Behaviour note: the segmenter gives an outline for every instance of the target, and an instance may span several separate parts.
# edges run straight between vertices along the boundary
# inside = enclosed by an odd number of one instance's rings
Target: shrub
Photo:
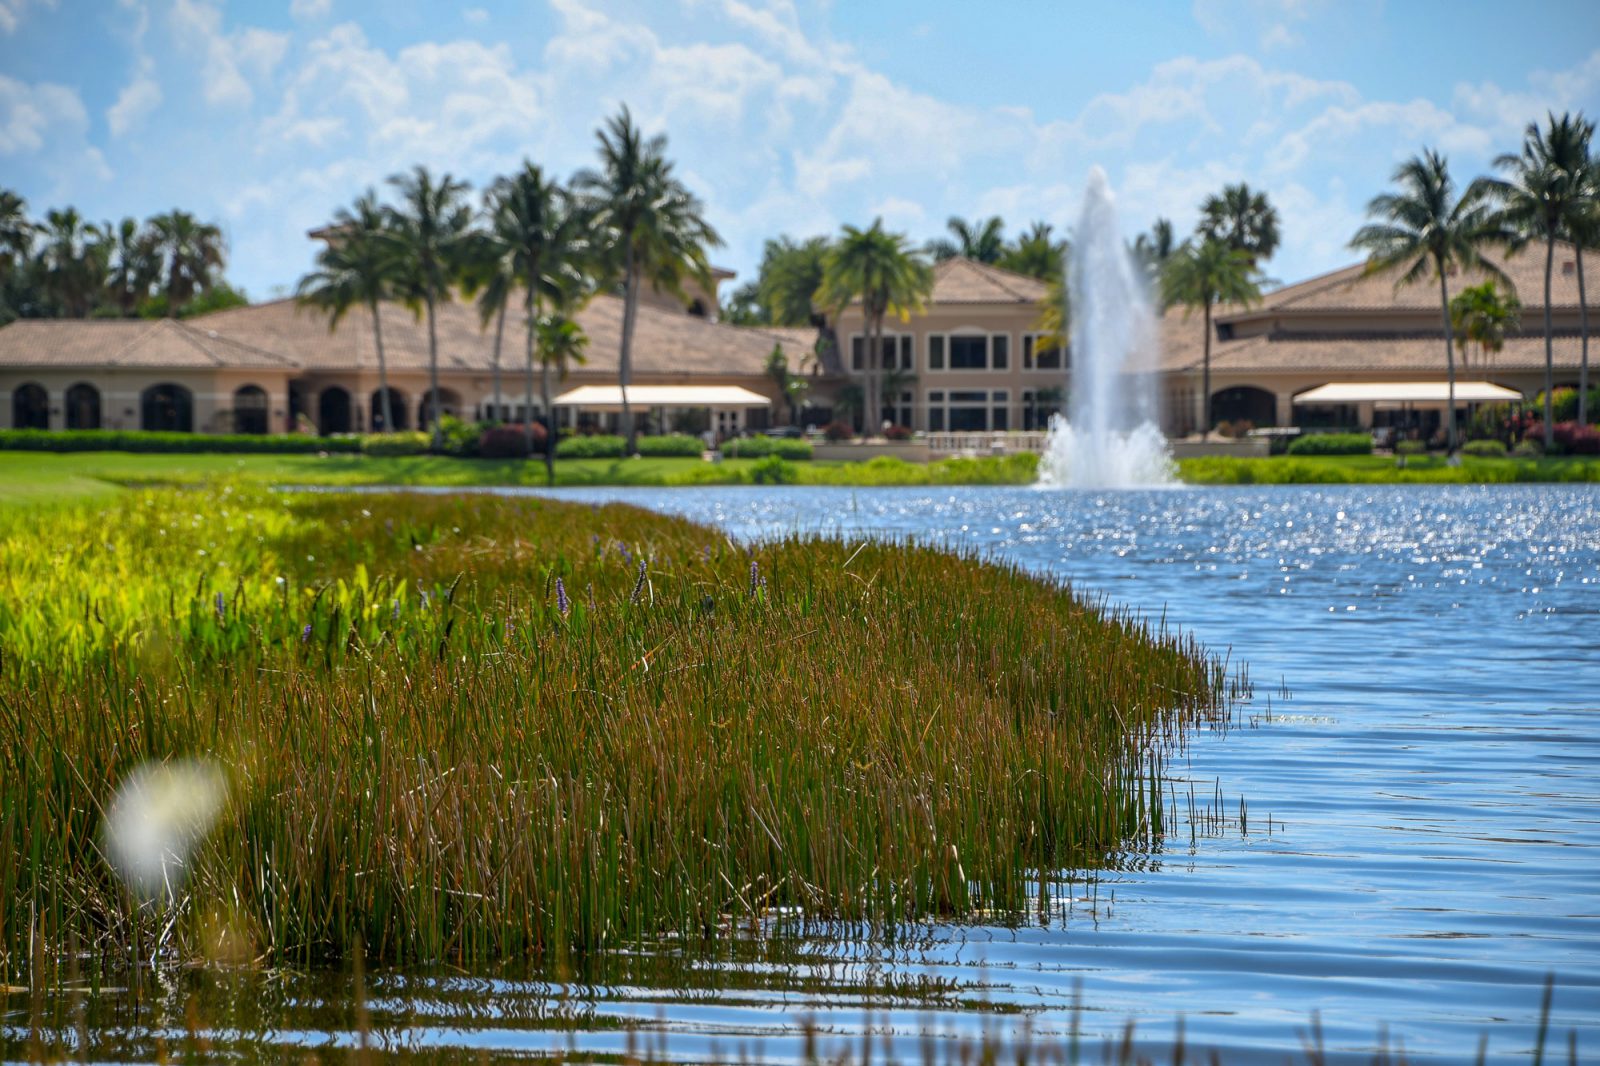
[[[1507,454],[1507,447],[1502,441],[1494,439],[1481,439],[1467,441],[1461,448],[1463,455],[1482,458],[1504,458]]]
[[[1554,420],[1558,423],[1576,420],[1578,411],[1578,389],[1571,387],[1561,387],[1554,390],[1551,395]],[[1600,385],[1589,389],[1588,415],[1591,419],[1600,417]],[[1530,408],[1542,417],[1544,396],[1542,390],[1536,396]]]
[[[703,454],[704,444],[698,437],[681,434],[671,434],[658,436],[642,436],[637,439],[638,454],[647,457],[677,457],[698,458]]]
[[[1427,454],[1428,446],[1425,442],[1418,440],[1404,439],[1396,442],[1394,449],[1394,454],[1410,456]]]
[[[1585,426],[1572,421],[1556,423],[1553,432],[1554,438],[1566,454],[1577,455],[1600,455],[1600,430],[1593,426]]]
[[[113,451],[140,453],[225,453],[310,454],[321,452],[353,453],[361,449],[355,437],[320,437],[297,434],[256,435],[106,430],[0,430],[0,450],[60,452]]]
[[[557,458],[622,458],[626,442],[623,437],[612,435],[592,435],[590,436],[573,436],[561,439],[557,445],[555,454]]]
[[[361,451],[369,456],[380,457],[393,457],[426,454],[430,446],[430,437],[427,433],[419,431],[366,434],[360,438]]]
[[[1305,456],[1360,455],[1372,454],[1372,441],[1370,436],[1365,434],[1311,434],[1297,438],[1290,443],[1287,449],[1287,454]]]
[[[525,424],[505,424],[491,426],[483,431],[478,440],[477,454],[480,458],[491,459],[525,458],[534,453],[542,453],[548,440],[545,426],[536,422],[532,426],[532,448],[530,452],[528,428]]]
[[[754,437],[731,439],[723,443],[720,450],[726,458],[763,458],[774,455],[782,459],[791,461],[812,459],[813,455],[812,447],[809,442],[797,439],[775,438],[759,435]]]
[[[1511,457],[1524,459],[1531,458],[1536,459],[1542,457],[1544,453],[1542,445],[1537,439],[1525,438],[1514,446],[1509,453]]]
[[[893,425],[884,430],[884,435],[887,440],[894,441],[903,441],[911,439],[913,432],[909,427],[901,425]]]
[[[479,441],[483,432],[487,427],[487,423],[468,423],[453,415],[440,416],[439,425],[442,453],[460,457],[469,457],[477,454]]]
[[[836,442],[850,440],[855,436],[853,428],[844,422],[835,421],[827,424],[823,430],[825,438],[829,441]]]
[[[751,481],[757,484],[792,484],[799,480],[799,472],[795,466],[776,455],[769,455],[756,462],[749,472]]]

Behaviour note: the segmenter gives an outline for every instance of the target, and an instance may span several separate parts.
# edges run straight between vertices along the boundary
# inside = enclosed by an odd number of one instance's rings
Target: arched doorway
[[[268,433],[268,395],[264,389],[255,385],[246,385],[236,390],[233,401],[234,433],[261,435]]]
[[[193,400],[191,391],[183,386],[171,383],[161,383],[145,389],[141,395],[141,429],[148,431],[193,432]]]
[[[1275,393],[1252,386],[1237,386],[1212,393],[1210,426],[1214,427],[1221,422],[1237,423],[1242,421],[1248,422],[1254,427],[1276,426],[1277,408]]]
[[[390,386],[388,392],[394,424],[391,428],[383,425],[383,389],[375,390],[371,396],[369,412],[369,423],[375,431],[395,430],[402,431],[409,428],[409,424],[406,396],[399,390]]]
[[[26,383],[17,387],[13,393],[12,427],[18,429],[34,429],[47,430],[49,426],[49,401],[48,394],[44,387],[35,383]]]
[[[338,386],[330,386],[321,390],[318,401],[317,428],[322,435],[351,432],[351,399],[348,390]]]
[[[461,405],[459,394],[448,388],[438,389],[441,416],[460,417]],[[423,396],[418,406],[417,426],[426,430],[432,426],[432,402],[433,390],[429,389]]]
[[[89,383],[79,383],[70,387],[65,394],[65,425],[68,430],[85,430],[101,428],[101,397],[98,389]]]

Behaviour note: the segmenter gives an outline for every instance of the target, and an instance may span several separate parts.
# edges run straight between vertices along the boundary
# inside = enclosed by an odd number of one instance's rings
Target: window
[[[1022,393],[1022,429],[1028,431],[1040,431],[1048,429],[1050,417],[1061,410],[1064,396],[1062,388],[1025,389]]]
[[[1009,394],[1007,390],[953,390],[948,392],[932,391],[928,393],[928,427],[931,432],[976,432],[1003,431],[1009,428]]]
[[[1009,334],[999,333],[965,332],[956,334],[933,334],[928,337],[928,369],[934,371],[946,370],[961,371],[1006,370],[1009,365]]]
[[[913,337],[908,334],[886,334],[882,339],[882,356],[879,369],[897,369],[914,370],[913,346]],[[862,335],[856,334],[851,337],[851,367],[853,371],[860,372],[864,370],[864,354],[866,342]]]
[[[1023,338],[1023,370],[1060,370],[1069,366],[1068,354],[1063,348],[1046,340],[1044,334],[1026,334]]]

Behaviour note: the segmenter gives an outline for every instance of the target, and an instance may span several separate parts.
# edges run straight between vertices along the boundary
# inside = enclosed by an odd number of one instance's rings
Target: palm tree
[[[925,252],[937,262],[959,256],[990,264],[998,263],[1006,251],[1003,233],[1004,221],[998,216],[971,222],[953,215],[947,221],[947,228],[955,239],[937,238],[928,242]]]
[[[1567,222],[1568,235],[1574,245],[1579,298],[1580,330],[1580,362],[1578,416],[1580,424],[1587,425],[1589,421],[1588,350],[1589,333],[1583,255],[1584,248],[1600,244],[1600,158],[1590,152],[1585,162],[1579,190],[1579,203]]]
[[[38,228],[26,215],[26,200],[7,189],[0,189],[0,281],[7,280],[15,262],[26,260],[31,253],[34,236]]]
[[[843,234],[826,255],[824,281],[818,296],[823,305],[835,308],[838,316],[855,300],[859,300],[863,311],[866,432],[873,433],[872,420],[882,414],[877,374],[883,369],[882,346],[884,321],[892,313],[905,322],[912,311],[919,309],[932,288],[932,272],[918,254],[911,249],[904,235],[886,232],[879,217],[867,230],[845,225]]]
[[[380,312],[380,303],[394,297],[400,269],[399,252],[386,211],[380,204],[371,188],[348,209],[338,209],[330,226],[330,240],[317,257],[317,269],[302,278],[296,288],[300,303],[328,312],[330,333],[349,310],[358,304],[366,306],[372,319],[379,374],[381,431],[390,432],[395,425],[388,381]]]
[[[221,231],[216,225],[200,222],[191,214],[177,209],[149,220],[165,275],[166,312],[169,317],[176,317],[182,307],[190,301],[197,291],[208,289],[225,264],[226,254],[225,244]]]
[[[628,455],[636,452],[636,431],[626,390],[631,381],[631,352],[641,282],[646,281],[681,296],[684,276],[692,276],[711,287],[706,247],[721,245],[720,237],[704,218],[704,206],[674,175],[672,163],[665,158],[666,138],[660,135],[646,139],[626,107],[597,132],[601,169],[581,171],[573,182],[591,201],[594,230],[607,236],[609,269],[624,285],[624,313],[619,358],[619,381]]]
[[[1438,277],[1448,376],[1447,445],[1453,455],[1456,448],[1455,367],[1448,275],[1452,269],[1480,270],[1512,290],[1513,286],[1500,268],[1481,255],[1485,245],[1505,241],[1508,235],[1485,205],[1486,186],[1477,181],[1457,200],[1445,158],[1430,149],[1397,167],[1391,180],[1402,188],[1396,193],[1381,194],[1370,201],[1366,213],[1376,221],[1362,227],[1353,237],[1350,247],[1368,252],[1368,273],[1404,267],[1397,279],[1395,288],[1421,280],[1431,272]]]
[[[569,316],[590,294],[589,268],[592,264],[594,249],[589,236],[592,224],[578,202],[533,163],[525,162],[520,172],[495,184],[496,208],[492,223],[495,241],[503,247],[509,273],[523,291],[525,336],[524,407],[527,417],[526,430],[531,450],[534,373],[539,339],[538,324],[543,318],[546,303]],[[547,420],[547,464],[553,461],[556,427],[548,391],[548,376],[546,372],[543,409]]]
[[[438,352],[435,317],[437,303],[449,301],[465,263],[470,261],[474,238],[471,228],[471,210],[463,199],[470,186],[446,173],[437,179],[423,166],[418,165],[408,174],[395,174],[388,180],[399,192],[403,206],[388,211],[388,228],[392,231],[398,258],[397,292],[419,318],[425,314],[428,329],[430,385],[429,402],[433,449],[441,445],[441,400],[438,378]]]
[[[512,293],[518,282],[513,244],[507,231],[504,200],[509,193],[506,182],[501,178],[485,193],[484,204],[488,225],[473,249],[472,261],[466,265],[463,274],[463,289],[466,296],[476,296],[481,328],[486,330],[491,321],[496,323],[492,362],[492,389],[493,393],[491,421],[502,421],[503,403],[501,363],[505,322]]]
[[[1147,279],[1159,299],[1162,273],[1176,246],[1172,223],[1164,217],[1157,217],[1148,233],[1141,233],[1136,237],[1132,247],[1132,253],[1137,261],[1143,266]]]
[[[541,369],[541,392],[543,407],[547,414],[547,425],[545,458],[548,482],[553,485],[555,481],[554,463],[556,423],[552,413],[551,373],[553,369],[560,380],[565,380],[571,364],[584,364],[589,339],[578,323],[560,312],[540,316],[535,327],[538,337],[539,358]]]
[[[1250,253],[1214,238],[1198,241],[1187,241],[1170,256],[1163,277],[1166,304],[1181,303],[1186,307],[1185,316],[1196,307],[1203,311],[1204,342],[1200,419],[1202,439],[1208,439],[1210,428],[1210,372],[1213,308],[1220,303],[1250,304],[1259,301],[1263,282]]]
[[[148,297],[151,287],[161,273],[161,259],[154,234],[129,216],[117,224],[106,223],[100,228],[106,239],[108,258],[106,281],[112,298],[125,318],[134,316],[141,301]]]
[[[1450,315],[1456,343],[1463,353],[1463,367],[1467,366],[1466,352],[1468,343],[1477,343],[1486,369],[1488,354],[1502,351],[1507,331],[1520,327],[1520,303],[1513,291],[1502,296],[1493,280],[1464,289],[1450,301]]]
[[[1196,231],[1203,240],[1220,241],[1235,250],[1245,251],[1255,263],[1270,259],[1280,241],[1277,212],[1264,193],[1254,193],[1245,182],[1234,185],[1226,185],[1220,194],[1209,195],[1201,204],[1201,220]]]
[[[43,289],[66,317],[86,317],[91,309],[105,273],[105,253],[102,234],[96,226],[86,223],[75,208],[48,210],[42,233],[43,242],[38,257],[39,266],[43,269]]]
[[[1547,450],[1553,445],[1553,332],[1551,296],[1555,243],[1575,222],[1581,225],[1585,199],[1584,188],[1593,124],[1582,117],[1564,113],[1559,119],[1548,113],[1546,130],[1533,123],[1527,127],[1521,152],[1497,157],[1495,167],[1508,172],[1508,180],[1482,179],[1480,188],[1499,201],[1511,251],[1518,251],[1530,241],[1542,238],[1546,244],[1544,292],[1545,379],[1544,400],[1544,443]]]
[[[1068,241],[1052,239],[1053,228],[1048,222],[1036,221],[1007,247],[997,263],[1004,268],[1049,282],[1061,276],[1069,246]]]
[[[837,351],[837,337],[827,309],[818,302],[817,295],[823,281],[829,241],[826,237],[814,237],[798,242],[785,235],[766,242],[757,285],[758,298],[767,309],[774,324],[786,326],[810,326],[818,332],[818,354],[822,356],[824,365],[832,368],[832,357]]]

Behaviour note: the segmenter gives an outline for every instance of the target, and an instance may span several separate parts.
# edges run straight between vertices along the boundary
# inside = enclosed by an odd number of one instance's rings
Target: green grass
[[[632,508],[488,497],[285,495],[230,483],[212,491],[138,490],[101,502],[0,511],[0,855],[0,969],[19,975],[28,960],[79,947],[102,957],[262,958],[282,963],[346,957],[360,945],[376,959],[469,962],[511,957],[561,958],[671,933],[710,940],[783,907],[790,922],[847,922],[878,931],[929,918],[1019,912],[1056,888],[1050,872],[1150,840],[1163,826],[1159,762],[1189,720],[1218,712],[1225,694],[1222,668],[1189,643],[1099,610],[1014,568],[923,548],[791,539],[744,551],[713,530]],[[226,778],[229,801],[174,900],[139,901],[102,858],[102,812],[117,785],[141,764],[182,757],[210,760]]]
[[[1392,456],[1290,456],[1259,458],[1207,457],[1179,460],[1180,478],[1192,484],[1438,483],[1600,482],[1600,458],[1577,458],[1514,459],[1463,457],[1459,466],[1451,467],[1441,455],[1409,456],[1403,466]]]

